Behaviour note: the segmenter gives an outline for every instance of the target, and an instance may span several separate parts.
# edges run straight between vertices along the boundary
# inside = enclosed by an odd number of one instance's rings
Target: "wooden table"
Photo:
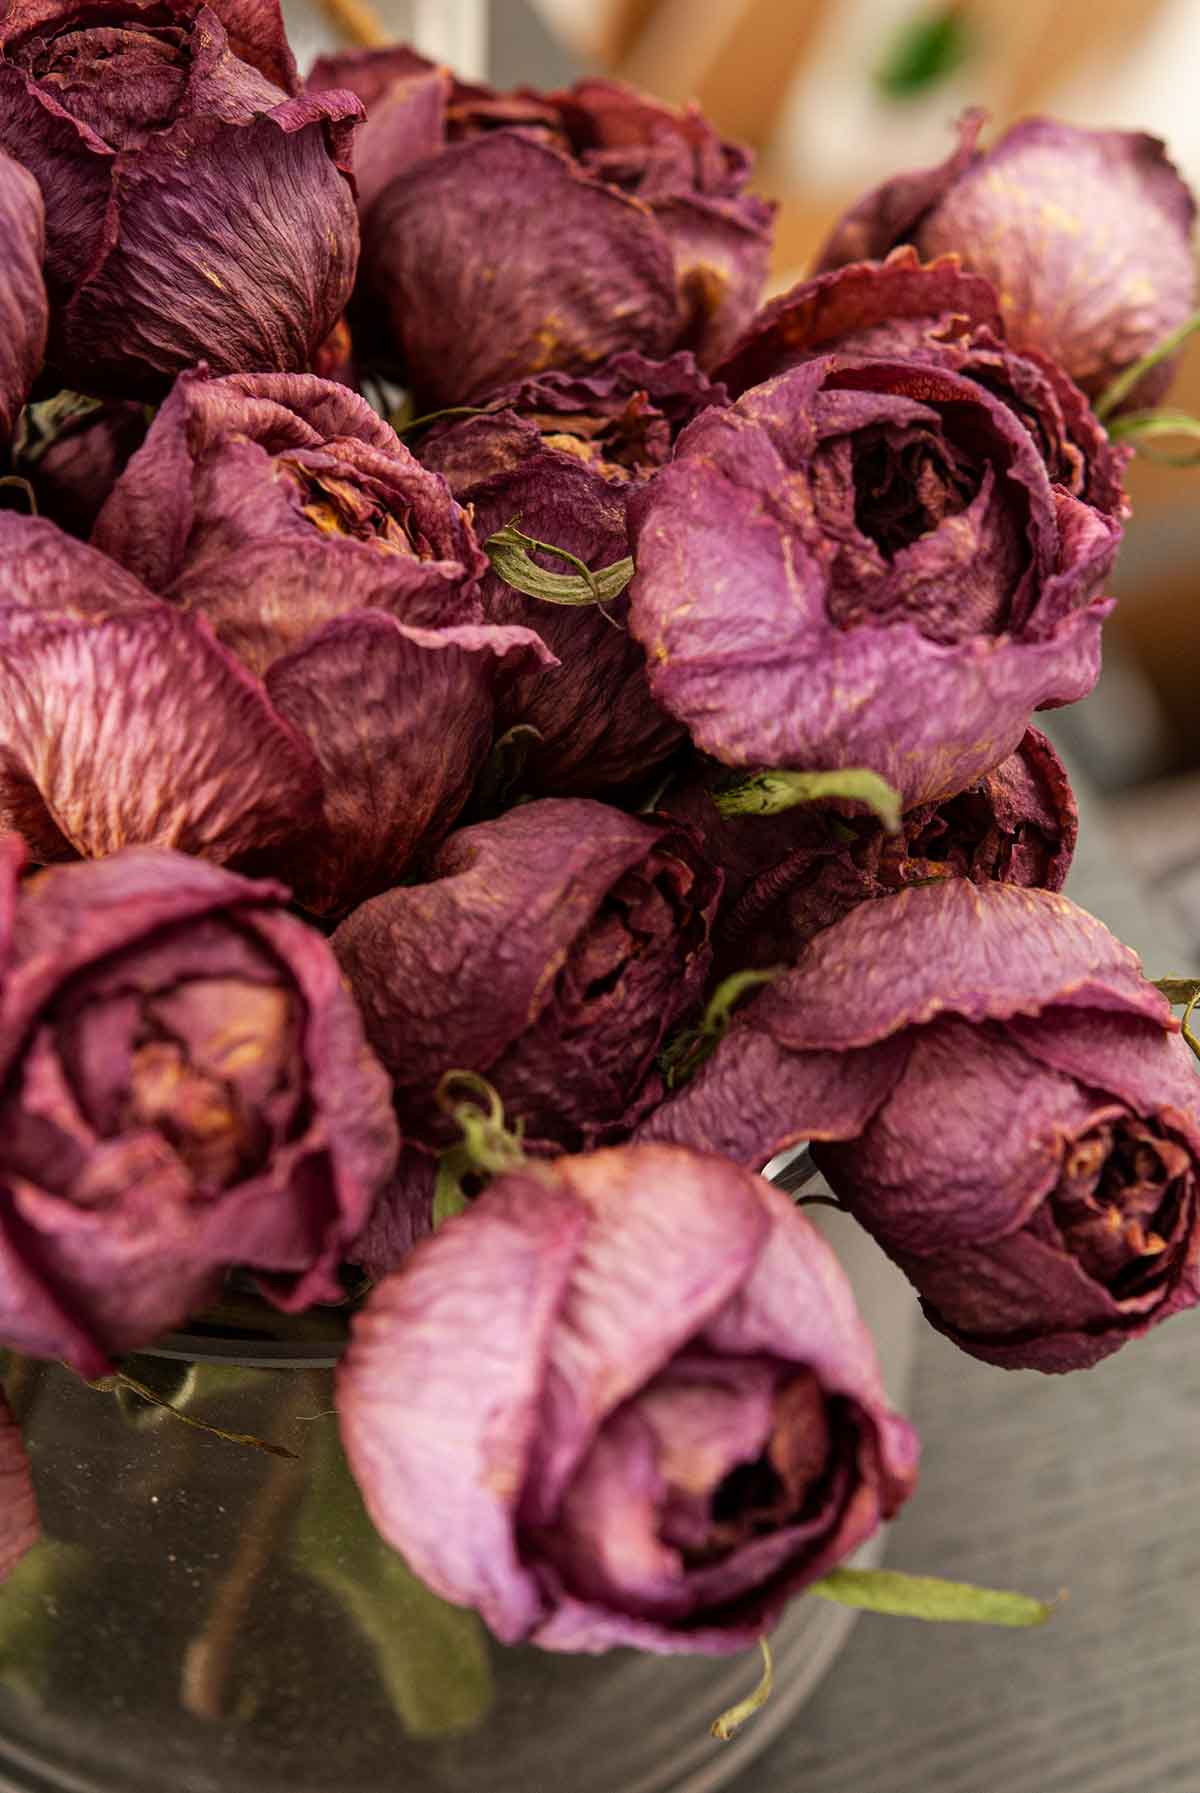
[[[1020,1633],[864,1615],[825,1681],[785,1734],[736,1781],[730,1793],[1136,1793],[1198,1793],[1200,1775],[1200,1310],[1177,1316],[1091,1371],[1063,1377],[1003,1371],[972,1361],[926,1327],[919,1343],[910,1413],[925,1443],[921,1487],[889,1535],[888,1565],[1050,1595],[1065,1587],[1070,1596],[1042,1630]],[[1135,886],[1094,802],[1086,802],[1081,844],[1068,891],[1140,952],[1150,975],[1195,969]]]

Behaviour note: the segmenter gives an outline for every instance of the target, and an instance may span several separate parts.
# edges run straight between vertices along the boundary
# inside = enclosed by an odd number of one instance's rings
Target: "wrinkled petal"
[[[328,153],[326,130],[357,117],[356,105],[301,97],[248,124],[201,120],[182,124],[120,166],[113,183],[111,239],[104,256],[78,290],[53,338],[51,356],[65,383],[127,395],[135,384],[157,393],[179,371],[204,359],[217,371],[304,368],[345,307],[353,282],[357,257],[354,205],[346,181]],[[237,193],[236,229],[227,203],[230,192]]]
[[[6,1579],[26,1551],[38,1540],[40,1529],[30,1468],[19,1428],[6,1399],[0,1393],[0,1581]]]
[[[0,152],[0,240],[4,245],[4,260],[0,272],[0,446],[6,444],[42,362],[45,347],[48,313],[42,270],[44,250],[44,212],[38,185],[24,169]]]
[[[322,775],[322,816],[316,832],[308,831],[287,875],[307,908],[341,909],[396,884],[418,850],[432,850],[449,831],[470,794],[492,741],[495,682],[509,662],[548,661],[551,656],[531,629],[478,626],[437,631],[409,629],[389,617],[370,611],[333,621],[295,653],[273,662],[265,686],[276,712],[311,744]]]
[[[583,370],[630,346],[652,356],[671,349],[678,331],[674,266],[666,238],[646,211],[624,195],[579,173],[562,154],[516,132],[505,131],[457,145],[399,175],[382,191],[365,223],[364,278],[385,313],[423,408],[468,401],[482,392],[548,366]],[[531,209],[541,226],[532,234],[523,220]],[[507,202],[513,191],[524,195],[521,209]]]
[[[966,110],[957,123],[958,143],[947,158],[932,168],[894,177],[868,193],[838,220],[820,252],[816,266],[817,274],[850,263],[881,259],[898,244],[911,240],[923,216],[979,158],[976,142],[986,120],[985,111],[977,108]]]
[[[24,834],[34,855],[51,860],[77,853],[94,858],[128,845],[159,845],[226,861],[279,844],[314,820],[319,796],[319,768],[305,738],[274,713],[263,690],[216,643],[202,621],[192,621],[163,607],[110,618],[90,627],[44,628],[0,648],[0,821]]]
[[[411,1256],[401,1274],[381,1284],[354,1323],[353,1339],[337,1374],[337,1403],[345,1451],[376,1527],[431,1587],[452,1600],[476,1605],[500,1639],[514,1641],[529,1633],[544,1608],[536,1577],[517,1551],[512,1524],[538,1422],[539,1395],[554,1325],[587,1225],[586,1209],[565,1187],[517,1174],[486,1192],[462,1221],[451,1223]],[[467,1372],[462,1349],[469,1340],[474,1361]]]
[[[137,612],[156,613],[162,608],[142,584],[113,561],[72,538],[47,519],[0,510],[0,643],[8,636],[41,630],[53,623],[100,622],[110,616]]]

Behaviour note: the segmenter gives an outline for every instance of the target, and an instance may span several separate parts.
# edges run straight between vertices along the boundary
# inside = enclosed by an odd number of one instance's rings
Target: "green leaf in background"
[[[836,1569],[810,1587],[807,1591],[848,1607],[939,1622],[963,1622],[1018,1628],[1037,1626],[1049,1620],[1054,1605],[1022,1594],[984,1588],[969,1584],[887,1570]]]
[[[60,1639],[62,1624],[71,1622],[63,1610],[74,1594],[100,1566],[82,1546],[44,1536],[21,1558],[0,1589],[0,1684],[27,1698],[42,1700],[48,1691],[56,1642]]]
[[[1192,334],[1200,327],[1200,309],[1167,335],[1150,351],[1114,379],[1095,404],[1093,413],[1103,422],[1120,404],[1146,374],[1176,350]],[[1115,434],[1119,425],[1115,425],[1110,433]]]
[[[875,74],[876,87],[886,98],[903,100],[921,95],[944,80],[962,64],[973,46],[971,32],[961,4],[951,4],[904,22],[895,36]]]
[[[634,574],[634,562],[630,556],[594,571],[567,550],[522,534],[514,520],[488,538],[483,546],[493,568],[504,581],[516,590],[544,601],[572,606],[601,605],[614,599],[622,593]],[[529,557],[532,549],[553,555],[578,569],[577,575],[554,574],[544,569]]]
[[[712,795],[717,808],[724,815],[772,815],[799,804],[840,799],[857,801],[871,808],[889,833],[899,832],[901,814],[899,794],[879,775],[865,768],[849,768],[835,771],[805,771],[765,770],[740,777]]]
[[[465,1734],[483,1722],[495,1699],[486,1634],[475,1612],[448,1605],[432,1592],[382,1540],[367,1515],[341,1448],[335,1421],[323,1418],[310,1450],[311,1477],[295,1521],[291,1544],[293,1562],[332,1595],[374,1650],[380,1681],[409,1736],[428,1739]]]
[[[1200,446],[1189,449],[1172,449],[1149,445],[1161,437],[1190,439],[1200,445],[1200,420],[1187,413],[1164,408],[1131,412],[1116,419],[1108,431],[1113,441],[1128,441],[1144,458],[1163,464],[1179,467],[1188,467],[1200,464]]]

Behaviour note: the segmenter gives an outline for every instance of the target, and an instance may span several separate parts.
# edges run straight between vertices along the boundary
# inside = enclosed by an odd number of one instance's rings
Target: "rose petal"
[[[6,444],[42,363],[45,347],[48,311],[41,269],[44,252],[44,211],[38,185],[26,170],[0,152],[0,239],[5,245],[4,262],[0,274],[0,445]]]

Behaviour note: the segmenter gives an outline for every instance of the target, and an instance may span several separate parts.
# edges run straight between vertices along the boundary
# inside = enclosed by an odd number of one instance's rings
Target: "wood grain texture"
[[[1089,1372],[1061,1378],[999,1371],[966,1358],[928,1328],[919,1337],[911,1413],[925,1444],[921,1486],[889,1537],[885,1562],[899,1568],[1068,1598],[1046,1627],[1032,1633],[863,1616],[826,1680],[782,1737],[734,1782],[729,1793],[1134,1793],[1198,1793],[1200,1779],[1200,1311],[1180,1315]],[[1194,968],[1163,920],[1152,916],[1095,803],[1084,794],[1080,852],[1068,891],[1141,952],[1150,975]]]

